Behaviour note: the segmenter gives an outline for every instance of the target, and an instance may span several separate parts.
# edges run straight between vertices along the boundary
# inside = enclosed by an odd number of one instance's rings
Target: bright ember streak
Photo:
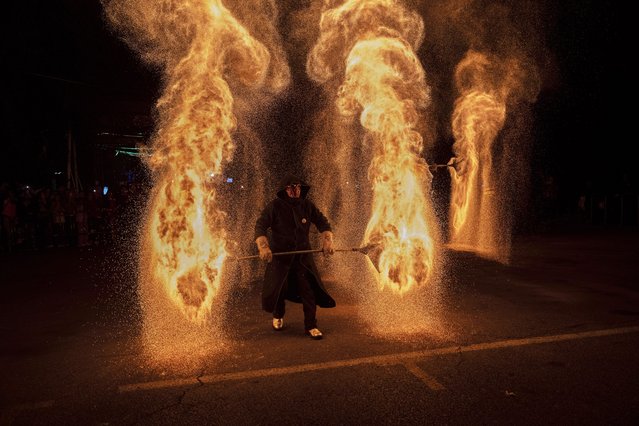
[[[323,13],[320,26],[321,35],[309,58],[308,67],[312,77],[324,82],[337,72],[330,66],[345,67],[343,83],[339,89],[337,103],[340,113],[346,116],[354,116],[361,111],[359,120],[366,131],[365,142],[373,145],[374,156],[368,171],[373,191],[372,212],[365,234],[364,244],[379,244],[378,259],[381,288],[388,287],[400,295],[428,282],[433,270],[435,249],[427,213],[430,209],[426,192],[433,178],[420,154],[423,148],[423,139],[415,129],[419,118],[418,108],[424,108],[429,101],[424,72],[414,51],[422,41],[423,24],[418,15],[409,12],[396,0],[380,0],[358,1],[350,0]],[[342,64],[331,65],[337,49],[343,49]]]
[[[157,177],[150,213],[150,268],[158,285],[163,286],[170,298],[190,321],[201,324],[211,311],[212,302],[220,286],[221,270],[226,256],[226,234],[221,225],[225,214],[218,209],[216,188],[205,180],[209,175],[222,173],[224,164],[231,160],[234,147],[231,136],[236,124],[233,112],[233,96],[227,81],[229,77],[246,85],[260,84],[265,78],[270,56],[266,47],[252,37],[219,0],[185,1],[178,6],[174,4],[156,5],[144,3],[144,14],[130,13],[129,20],[147,19],[137,24],[142,40],[150,40],[155,44],[157,59],[165,68],[165,92],[158,101],[159,125],[154,142],[154,154],[149,163]]]

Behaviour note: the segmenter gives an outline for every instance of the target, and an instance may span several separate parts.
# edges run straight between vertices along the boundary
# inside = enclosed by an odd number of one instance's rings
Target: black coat
[[[287,196],[284,188],[286,184],[301,182],[290,176],[284,181],[277,194],[277,198],[270,202],[262,212],[257,220],[255,230],[255,239],[261,236],[268,236],[267,232],[270,227],[271,232],[269,243],[271,249],[274,253],[278,252],[310,249],[309,233],[311,222],[315,225],[320,232],[331,231],[331,227],[327,219],[312,202],[306,199],[310,186],[303,184],[300,199],[292,199]],[[287,280],[289,276],[289,271],[295,256],[273,256],[273,260],[267,264],[262,291],[262,308],[268,312],[273,312]],[[335,306],[335,302],[326,290],[321,280],[313,258],[313,254],[298,255],[301,264],[312,276],[311,284],[315,294],[316,304],[321,307],[328,308]],[[288,291],[283,295],[286,299],[300,303],[301,299],[296,291],[296,285],[288,286]]]

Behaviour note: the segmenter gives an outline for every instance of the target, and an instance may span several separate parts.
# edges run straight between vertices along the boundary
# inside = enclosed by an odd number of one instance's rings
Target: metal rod
[[[324,251],[321,249],[310,249],[308,250],[300,250],[294,251],[280,252],[272,253],[273,256],[294,255],[297,254],[316,253]],[[242,260],[255,259],[259,258],[259,255],[250,255],[252,256],[247,256],[231,258],[231,259],[236,260]]]
[[[298,254],[319,253],[324,251],[321,249],[309,249],[307,250],[302,250],[282,252],[277,252],[271,254],[274,256],[293,255]],[[335,252],[363,252],[361,248],[348,248],[346,249],[334,249]],[[259,255],[250,255],[252,256],[234,257],[229,258],[235,260],[244,260],[255,259],[259,258]]]

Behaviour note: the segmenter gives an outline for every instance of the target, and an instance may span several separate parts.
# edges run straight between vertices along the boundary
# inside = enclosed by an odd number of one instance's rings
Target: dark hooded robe
[[[315,224],[319,232],[331,231],[331,227],[327,219],[311,201],[306,199],[310,186],[293,176],[289,176],[281,182],[276,198],[267,205],[257,220],[255,230],[255,239],[261,236],[267,236],[272,253],[288,251],[306,250],[311,249],[309,239],[309,232],[311,224]],[[297,285],[287,282],[292,263],[297,256],[302,267],[307,270],[315,296],[316,305],[325,308],[335,307],[335,301],[327,292],[321,280],[314,261],[312,253],[296,255],[274,256],[271,262],[267,264],[263,285],[262,296],[262,308],[268,312],[273,312],[280,297],[301,304],[301,298],[297,292]],[[301,191],[300,198],[290,198],[286,193],[285,186],[301,182]],[[270,228],[271,234],[266,233]]]

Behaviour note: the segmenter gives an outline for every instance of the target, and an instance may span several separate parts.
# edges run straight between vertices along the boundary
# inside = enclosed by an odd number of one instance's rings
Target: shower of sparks
[[[366,134],[364,142],[373,145],[373,158],[369,168],[369,176],[373,192],[371,216],[365,232],[364,245],[374,244],[378,249],[372,254],[380,272],[380,286],[399,294],[404,294],[428,282],[433,273],[435,252],[430,202],[427,193],[432,177],[421,155],[425,143],[416,128],[420,116],[419,110],[425,108],[430,101],[424,71],[415,53],[423,39],[423,23],[418,14],[409,11],[397,0],[328,1],[321,18],[319,39],[308,57],[307,69],[312,78],[324,83],[343,72],[344,77],[337,95],[337,108],[344,117],[358,116]]]
[[[508,258],[510,247],[509,237],[510,233],[509,225],[505,218],[508,210],[513,208],[514,200],[508,200],[503,185],[517,169],[522,161],[513,150],[517,140],[500,141],[502,154],[498,154],[498,137],[505,124],[509,103],[519,99],[526,80],[520,63],[514,59],[504,59],[470,50],[456,67],[455,80],[459,94],[452,116],[452,127],[455,140],[453,150],[456,157],[456,168],[451,170],[451,196],[449,230],[451,247],[475,252],[489,258],[504,261]],[[530,95],[534,96],[535,86],[531,84]]]
[[[227,236],[223,224],[225,213],[220,210],[216,188],[208,178],[211,174],[219,175],[233,156],[234,146],[231,135],[237,124],[233,111],[234,99],[230,84],[239,83],[245,86],[260,86],[266,78],[271,56],[267,47],[255,39],[220,0],[172,2],[168,0],[157,2],[138,0],[130,2],[117,1],[105,2],[105,8],[113,24],[125,34],[125,39],[148,61],[162,68],[164,79],[164,92],[157,103],[158,125],[153,142],[153,154],[147,161],[156,178],[149,214],[145,270],[151,271],[150,285],[163,287],[166,293],[186,318],[195,323],[204,323],[211,310],[212,303],[220,287],[222,266],[227,256],[226,245]]]

